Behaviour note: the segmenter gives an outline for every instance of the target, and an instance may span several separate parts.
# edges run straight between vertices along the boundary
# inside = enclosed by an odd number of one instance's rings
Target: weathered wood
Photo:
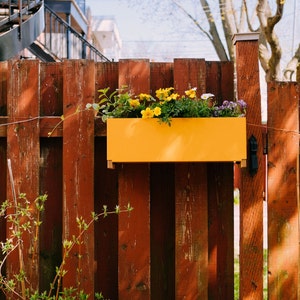
[[[62,64],[52,63],[40,63],[40,114],[45,117],[40,118],[40,193],[49,195],[45,205],[45,211],[42,215],[42,221],[40,235],[40,264],[39,268],[40,274],[40,291],[48,290],[55,276],[56,267],[60,265],[62,254],[62,194],[63,189],[62,182],[62,138],[48,139],[48,132],[51,132],[56,125],[61,120],[62,110],[62,99],[63,95],[62,82]],[[60,130],[56,130],[52,133],[51,137],[63,136],[62,123]]]
[[[259,78],[258,53],[258,48],[257,35],[251,40],[243,41],[237,34],[236,41],[236,63],[237,85],[237,92],[238,98],[247,102],[247,140],[253,135],[257,140],[257,150],[258,170],[256,174],[251,176],[248,168],[242,169],[241,180],[240,203],[240,299],[262,299],[263,295],[263,214],[264,184],[265,180],[263,148],[261,118],[261,106]],[[248,167],[250,159],[248,153]]]
[[[150,66],[151,89],[151,93],[154,97],[155,95],[155,91],[161,88],[164,88],[173,87],[174,83],[173,78],[173,63],[151,63]]]
[[[207,197],[207,188],[206,184],[207,180],[207,168],[205,163],[194,164],[188,163],[182,164],[175,164],[175,269],[175,295],[176,299],[207,299],[208,293],[208,222]],[[196,87],[198,96],[206,92],[206,65],[204,60],[200,59],[174,59],[174,88],[179,94],[183,95],[186,90]]]
[[[8,62],[6,61],[4,62],[0,62],[0,116],[4,116],[7,115],[7,86],[8,66]]]
[[[63,69],[63,65],[60,63],[41,63],[40,74],[40,81],[41,103],[40,107],[41,113],[40,111],[41,116],[61,116],[63,113],[63,75],[62,73]]]
[[[96,91],[95,96],[95,102],[99,102],[99,90],[102,89],[109,87],[110,88],[110,92],[114,92],[119,86],[118,85],[119,63],[113,62],[97,62],[95,68],[96,66],[95,81],[95,87]]]
[[[211,299],[234,299],[234,238],[233,197],[233,163],[213,163],[208,165],[208,177],[207,181],[208,185],[208,233],[209,255],[209,275],[208,298]]]
[[[207,195],[207,163],[183,163],[181,164],[175,164],[175,222],[176,238],[175,249],[176,299],[208,299],[208,240]]]
[[[155,164],[151,164],[150,182],[151,186],[151,201],[150,205],[151,209],[151,291],[151,299],[175,299],[175,216],[175,205],[174,196],[175,192],[174,187],[174,164],[159,163]]]
[[[64,80],[63,93],[63,105],[65,120],[63,124],[63,235],[63,240],[72,240],[73,234],[76,238],[80,233],[76,218],[82,218],[88,223],[91,219],[91,215],[94,210],[94,115],[92,111],[75,112],[84,108],[86,104],[94,101],[95,87],[94,79],[95,75],[94,63],[92,61],[74,60],[66,60],[63,65],[63,76]],[[69,271],[63,279],[63,286],[67,288],[77,286],[79,290],[83,289],[87,293],[94,291],[94,225],[92,224],[85,233],[81,236],[79,245],[75,245],[66,261],[65,269]]]
[[[180,95],[184,95],[184,92],[189,89],[196,87],[198,96],[206,92],[206,68],[204,59],[174,59],[174,88]]]
[[[234,299],[234,286],[233,282],[234,274],[234,266],[233,262],[234,258],[233,235],[233,163],[213,163],[208,165],[208,234],[209,256],[209,272],[208,295],[209,299]],[[206,92],[213,93],[216,99],[219,104],[226,100],[233,100],[233,64],[230,62],[206,62]]]
[[[15,192],[18,198],[20,193],[26,193],[26,197],[31,204],[33,214],[36,213],[34,203],[39,194],[39,158],[40,154],[39,131],[39,123],[38,119],[39,113],[39,62],[34,60],[29,61],[8,61],[8,67],[10,71],[8,75],[7,102],[8,122],[12,124],[7,127],[7,157],[11,162]],[[30,233],[24,233],[22,237],[23,241],[22,250],[25,271],[29,282],[34,289],[37,289],[39,285],[38,275],[39,255],[39,250],[34,238],[34,230]],[[19,272],[20,265],[20,261],[17,255],[18,251],[14,251],[7,261],[7,272],[10,277]],[[7,188],[7,196],[10,201],[13,201],[13,197],[11,185],[12,182],[8,179]],[[7,233],[8,238],[12,234],[11,224],[8,224]],[[32,119],[29,121],[25,120]]]
[[[111,215],[106,218],[100,218],[95,224],[95,258],[97,266],[95,277],[95,291],[102,292],[105,297],[112,299],[119,299],[118,296],[118,220],[119,216],[115,215]],[[117,169],[107,169],[106,150],[106,139],[104,137],[95,139],[95,212],[103,212],[103,206],[106,205],[109,210],[114,210],[118,202],[118,173]]]
[[[49,195],[45,205],[45,211],[42,215],[41,219],[42,223],[40,229],[40,238],[39,242],[40,246],[40,264],[39,268],[40,276],[40,287],[41,291],[48,290],[56,274],[56,267],[60,265],[62,254],[62,223],[63,219],[62,212],[62,193],[63,189],[62,182],[62,176],[63,172],[62,167],[62,139],[53,139],[43,138],[40,142],[41,153],[40,166],[40,193]]]
[[[234,96],[233,67],[233,62],[206,62],[206,92],[214,94],[219,105],[225,100],[234,100]]]
[[[150,228],[151,234],[151,299],[175,299],[175,212],[174,189],[174,164],[156,163],[150,165],[150,183],[151,187],[150,192],[151,198],[150,202],[151,220],[151,224]],[[173,63],[151,63],[151,91],[153,96],[155,96],[155,91],[161,88],[173,87]]]
[[[268,136],[269,140],[268,165],[268,268],[268,299],[299,299],[299,216],[298,199],[299,179],[299,108],[299,86],[295,83],[268,83]]]
[[[119,170],[119,206],[125,208],[129,202],[134,209],[129,216],[125,213],[119,216],[119,299],[150,299],[150,219],[149,164],[123,164]]]
[[[118,216],[112,215],[107,218],[101,218],[95,224],[95,258],[97,266],[95,277],[95,291],[102,292],[105,297],[113,299],[118,299]],[[109,210],[113,210],[118,203],[118,173],[116,169],[107,169],[106,140],[106,124],[102,123],[99,119],[95,119],[95,136],[103,135],[95,140],[95,211],[99,212],[103,211],[103,205],[107,205]],[[98,90],[109,87],[112,92],[118,87],[118,63],[97,63],[95,73],[95,86],[96,94],[95,102],[98,102]]]
[[[149,164],[144,164],[122,164],[119,173],[119,203],[120,207],[125,207],[129,201],[134,208],[130,218],[125,214],[119,215],[119,299],[150,299],[150,203]],[[148,60],[121,60],[119,63],[119,88],[124,85],[128,86],[131,92],[137,95],[140,93],[150,93],[150,64]]]

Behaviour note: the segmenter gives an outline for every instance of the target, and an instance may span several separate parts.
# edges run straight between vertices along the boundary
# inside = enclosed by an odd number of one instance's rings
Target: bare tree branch
[[[269,45],[271,50],[271,55],[268,60],[268,64],[264,63],[267,67],[266,68],[266,81],[276,80],[280,80],[280,63],[282,52],[279,42],[279,40],[274,30],[275,25],[281,20],[283,12],[284,2],[285,1],[279,0],[276,1],[277,7],[275,15],[271,17],[271,11],[267,0],[259,0],[257,7],[257,13],[261,26],[262,30]],[[265,53],[260,51],[260,58],[266,62],[266,58],[263,54]]]
[[[218,30],[215,24],[209,5],[206,0],[200,0],[203,10],[206,16],[207,20],[209,24],[209,32],[206,31],[199,23],[184,7],[174,0],[172,0],[173,3],[191,20],[192,20],[199,30],[207,36],[211,42],[218,56],[221,61],[227,61],[229,60],[227,56],[226,51],[222,42],[219,35]]]
[[[290,81],[292,80],[292,76],[294,75],[297,69],[298,65],[300,61],[300,44],[299,44],[297,49],[293,57],[289,62],[284,70],[284,79]]]

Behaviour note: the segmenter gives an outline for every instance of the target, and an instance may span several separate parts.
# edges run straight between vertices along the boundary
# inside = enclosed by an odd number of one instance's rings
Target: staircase
[[[49,62],[60,61],[64,59],[92,59],[96,61],[110,61],[102,54],[81,35],[41,0],[25,0],[21,1],[15,0],[0,0],[0,61],[4,61],[17,56],[22,50],[26,48],[34,55],[42,61]]]

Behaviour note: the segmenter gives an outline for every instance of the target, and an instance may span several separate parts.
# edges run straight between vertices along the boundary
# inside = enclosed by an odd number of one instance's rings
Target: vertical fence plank
[[[257,148],[258,170],[256,174],[251,176],[247,168],[242,169],[241,179],[240,208],[240,299],[262,299],[263,295],[263,214],[264,180],[265,175],[264,168],[264,162],[262,138],[261,115],[261,105],[259,79],[258,54],[258,34],[249,34],[250,40],[245,40],[243,35],[236,35],[236,56],[237,90],[238,98],[247,101],[247,136],[248,140],[253,134],[257,140]],[[248,153],[248,158],[247,163],[249,168],[250,159]]]
[[[169,164],[162,163],[158,164],[150,164],[151,202],[150,200],[151,220],[151,299],[175,299],[175,212],[174,189],[174,164]],[[164,88],[173,87],[173,63],[151,63],[151,92],[155,97],[155,91],[160,88]]]
[[[41,87],[41,103],[40,108],[41,112],[41,116],[61,116],[63,113],[63,107],[62,103],[63,93],[62,94],[63,88],[63,84],[62,75],[63,65],[60,63],[41,63],[41,73],[40,77]]]
[[[208,163],[208,233],[209,255],[209,272],[208,295],[209,299],[234,299],[234,247],[233,240],[234,240],[233,231],[233,163],[216,163]],[[206,84],[207,87],[206,92],[212,93],[216,96],[216,100],[220,103],[224,100],[233,100],[233,64],[230,62],[210,62],[205,64],[207,69]]]
[[[189,163],[185,164],[175,164],[175,212],[176,248],[175,252],[176,280],[176,299],[208,299],[208,245],[207,192],[207,183],[206,168],[207,164],[195,163],[197,164]]]
[[[33,61],[10,61],[9,66],[10,72],[8,76],[7,106],[8,114],[8,121],[14,124],[8,125],[7,136],[7,158],[11,160],[12,171],[14,178],[15,191],[17,196],[21,193],[26,193],[27,197],[34,213],[35,209],[33,202],[39,194],[39,159],[40,155],[39,138],[39,61],[31,60]],[[34,241],[34,235],[29,233],[23,235],[23,247],[22,251],[25,269],[28,279],[34,289],[38,289],[38,256],[39,250]],[[20,272],[17,271],[20,265],[16,250],[7,261],[7,271],[10,277]],[[7,189],[7,195],[10,201],[13,201],[11,182],[8,182]],[[10,236],[10,225],[8,225],[8,236]]]
[[[7,165],[6,148],[7,148],[6,139],[7,126],[5,125],[1,126],[1,124],[6,123],[7,117],[6,119],[7,111],[7,73],[8,61],[4,62],[0,62],[0,203],[1,203],[7,199],[6,192],[7,169]],[[0,223],[0,241],[4,241],[6,237],[6,223],[4,218],[1,218]],[[0,300],[5,299],[5,295],[0,290]],[[4,120],[2,122],[1,120],[2,115]]]
[[[197,95],[200,96],[201,94],[206,92],[206,68],[204,59],[174,59],[174,88],[180,95],[184,95],[184,92],[188,89],[196,87],[197,89]]]
[[[268,299],[298,299],[299,253],[299,224],[298,191],[299,185],[298,176],[299,168],[298,164],[299,150],[299,91],[296,83],[268,83],[268,133],[269,141],[268,164],[268,246],[269,250],[268,257]]]
[[[51,282],[53,281],[56,271],[56,267],[60,265],[62,253],[62,137],[54,138],[40,138],[40,194],[48,194],[48,199],[45,205],[45,211],[42,216],[42,220],[40,236],[40,287],[41,291],[48,290]],[[41,92],[40,111],[40,116],[62,116],[63,83],[62,76],[62,63],[40,63],[40,88]]]
[[[105,297],[112,299],[118,299],[118,216],[112,215],[107,218],[101,218],[95,224],[95,258],[97,265],[97,269],[95,275],[95,291],[102,292]],[[107,168],[106,141],[106,137],[96,137],[95,144],[95,211],[100,213],[103,209],[103,205],[107,205],[108,209],[113,209],[118,203],[118,177],[117,170]],[[96,75],[95,82],[96,96],[95,101],[98,102],[98,90],[109,87],[112,92],[118,87],[118,63],[108,63],[96,63]],[[105,127],[100,121],[99,126]]]
[[[134,208],[130,218],[125,214],[119,215],[119,299],[150,299],[150,193],[149,164],[122,164],[119,174],[119,206],[124,207],[129,201]],[[148,60],[121,60],[119,63],[119,86],[127,85],[132,92],[137,95],[142,92],[146,93],[150,93],[150,65]]]
[[[150,66],[151,76],[150,74],[151,80],[151,93],[154,97],[155,95],[155,91],[159,89],[160,88],[164,88],[173,87],[174,84],[173,79],[173,63],[160,63],[156,62],[154,63],[152,62]]]
[[[81,217],[88,223],[91,219],[91,214],[94,210],[94,117],[92,111],[86,111],[75,113],[77,110],[84,109],[86,104],[94,101],[95,87],[95,67],[94,62],[90,61],[76,60],[66,60],[63,65],[63,105],[65,120],[63,124],[63,239],[72,240],[73,234],[76,238],[79,233],[78,225],[75,219]],[[94,289],[94,224],[85,232],[81,238],[81,244],[75,246],[67,259],[65,268],[68,272],[63,279],[63,286],[67,288],[77,286],[82,289],[87,293],[93,293]]]
[[[174,177],[174,164],[158,163],[160,164],[151,164],[151,174],[150,178],[151,184],[151,264],[151,299],[175,299],[175,224]]]
[[[7,74],[8,76],[7,70],[8,66],[8,62],[7,61],[5,62],[0,62],[0,116],[6,116],[7,112]]]
[[[207,198],[207,164],[203,163],[193,164],[188,163],[184,164],[175,164],[175,264],[175,277],[176,299],[207,299],[208,295],[208,221]],[[206,91],[206,65],[204,60],[200,59],[174,59],[174,88],[179,94],[183,95],[185,90],[196,87],[198,96]]]
[[[233,62],[206,62],[206,92],[214,94],[218,103],[221,104],[225,100],[234,100],[234,96],[233,67]]]
[[[97,264],[97,269],[95,275],[95,291],[102,292],[106,299],[119,299],[118,296],[118,220],[119,216],[115,215],[111,215],[106,218],[100,218],[95,224],[95,257]],[[95,211],[99,212],[103,211],[103,205],[107,206],[109,210],[113,210],[118,203],[118,173],[116,169],[107,169],[106,142],[106,137],[97,137],[95,143]]]
[[[233,235],[233,163],[210,163],[208,167],[208,222],[209,226],[208,230],[209,256],[209,285],[208,287],[209,299],[234,299],[234,258]]]

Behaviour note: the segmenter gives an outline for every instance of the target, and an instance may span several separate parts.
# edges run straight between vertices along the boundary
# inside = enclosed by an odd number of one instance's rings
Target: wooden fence
[[[147,60],[125,60],[109,63],[96,63],[85,60],[67,60],[62,63],[43,63],[33,60],[0,62],[0,200],[12,199],[12,191],[7,169],[7,159],[11,161],[16,193],[26,193],[31,202],[38,194],[48,193],[48,198],[39,237],[39,256],[31,253],[32,237],[25,235],[24,252],[26,270],[33,287],[47,290],[62,256],[62,241],[78,234],[76,216],[89,220],[93,211],[100,212],[105,204],[112,210],[116,205],[125,206],[129,202],[135,209],[129,214],[112,215],[93,224],[83,238],[83,244],[75,248],[67,260],[68,271],[63,281],[63,287],[75,286],[80,281],[80,287],[90,293],[101,292],[111,299],[234,299],[234,235],[233,198],[234,182],[240,189],[240,299],[263,299],[263,200],[268,202],[268,285],[269,299],[298,299],[299,292],[298,162],[299,140],[299,92],[297,83],[269,83],[268,88],[268,126],[261,126],[259,75],[257,55],[258,47],[256,40],[236,40],[237,65],[237,95],[248,103],[247,120],[247,136],[255,135],[258,143],[258,172],[251,177],[247,168],[240,169],[232,163],[197,163],[117,164],[115,169],[107,169],[105,127],[90,111],[80,112],[70,117],[76,110],[98,99],[97,89],[109,86],[112,90],[125,84],[135,93],[154,91],[159,88],[172,86],[180,93],[191,87],[198,87],[199,94],[206,92],[214,93],[219,101],[234,98],[233,65],[227,62],[209,62],[199,59],[175,59],[173,63],[151,63]],[[6,264],[8,274],[12,274],[18,265],[18,255],[12,255]],[[10,230],[3,221],[1,227],[1,239],[5,238]],[[48,133],[60,122],[62,114],[66,119],[48,138]]]

